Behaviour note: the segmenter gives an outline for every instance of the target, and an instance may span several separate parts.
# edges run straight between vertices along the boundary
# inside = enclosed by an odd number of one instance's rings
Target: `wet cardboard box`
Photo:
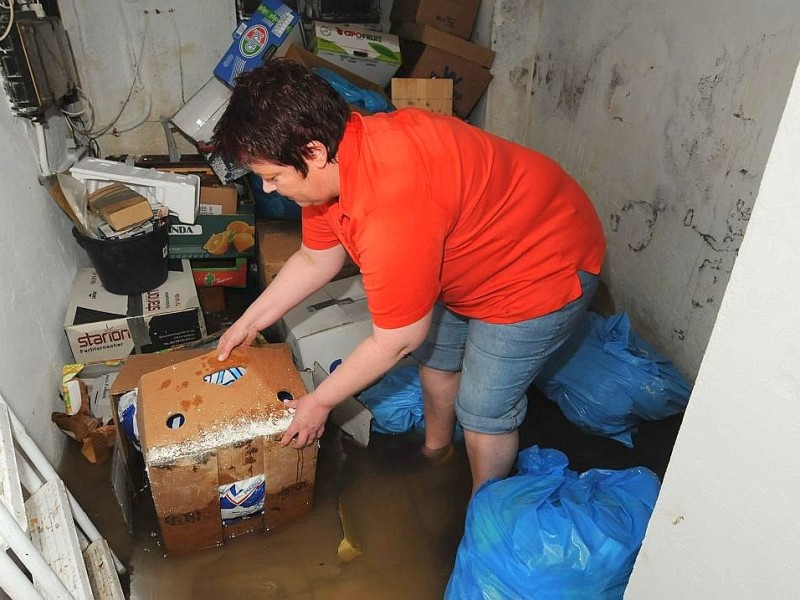
[[[137,418],[143,455],[164,546],[169,555],[218,546],[239,535],[271,529],[306,513],[312,505],[317,457],[317,445],[300,450],[281,446],[279,442],[293,416],[282,402],[305,395],[306,388],[293,362],[290,350],[285,344],[273,344],[259,348],[238,347],[224,363],[217,360],[215,351],[143,375],[139,382]]]

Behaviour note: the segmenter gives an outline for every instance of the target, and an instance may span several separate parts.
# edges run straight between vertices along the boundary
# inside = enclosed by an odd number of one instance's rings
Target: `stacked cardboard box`
[[[471,35],[480,5],[480,0],[393,0],[389,19],[394,23],[414,23],[430,26],[455,36],[468,40]]]
[[[401,52],[397,35],[370,30],[357,24],[314,22],[311,48],[314,54],[349,71],[377,85],[382,89],[387,87],[392,77],[401,64]]]
[[[494,52],[468,41],[472,32],[481,0],[394,0],[390,16],[392,22],[391,31],[399,36],[403,63],[396,77],[413,78],[447,78],[453,80],[453,113],[466,119],[492,80],[491,69],[494,59]]]
[[[397,76],[416,78],[450,78],[453,82],[453,113],[466,119],[492,80],[490,69],[494,61],[495,53],[491,50],[469,42],[463,39],[426,25],[411,23],[394,23],[393,27],[399,35],[404,62]]]

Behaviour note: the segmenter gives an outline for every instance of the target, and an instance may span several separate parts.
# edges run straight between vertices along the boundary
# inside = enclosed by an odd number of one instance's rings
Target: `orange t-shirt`
[[[303,209],[303,243],[311,249],[326,249],[341,243],[361,270],[368,303],[375,325],[386,329],[407,326],[426,315],[438,299],[455,313],[493,323],[512,323],[548,314],[581,295],[577,270],[599,274],[606,244],[595,208],[578,184],[551,158],[498,137],[459,120],[412,108],[371,116],[352,115],[339,148],[340,196],[338,202]]]

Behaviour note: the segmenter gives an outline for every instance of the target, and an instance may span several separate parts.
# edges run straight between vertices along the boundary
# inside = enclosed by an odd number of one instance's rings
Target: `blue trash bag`
[[[337,73],[322,67],[317,67],[312,71],[329,83],[333,88],[347,103],[372,113],[381,112],[391,112],[394,108],[389,101],[387,97],[377,92],[360,88]]]
[[[623,312],[606,319],[593,312],[588,312],[575,333],[565,345],[551,357],[537,377],[535,384],[552,400],[558,404],[567,419],[586,431],[617,440],[629,447],[633,447],[633,437],[640,419],[659,420],[682,412],[687,405],[691,391],[690,385],[673,364],[632,331],[628,315]]]
[[[567,468],[568,458],[560,451],[532,446],[518,455],[518,474],[503,480],[490,480],[479,488],[469,505],[464,534],[458,549],[454,568],[445,591],[445,600],[587,599],[598,600],[622,598],[660,488],[657,476],[643,466],[619,471],[595,469],[579,474]]]
[[[302,210],[298,204],[276,192],[266,193],[263,189],[263,181],[260,176],[250,171],[247,176],[253,196],[255,204],[255,212],[257,216],[270,219],[285,220],[301,220]]]
[[[378,382],[361,393],[359,400],[371,411],[373,418],[371,430],[377,433],[390,434],[398,434],[407,432],[414,428],[424,428],[424,406],[418,370],[417,366],[403,366],[390,371]]]

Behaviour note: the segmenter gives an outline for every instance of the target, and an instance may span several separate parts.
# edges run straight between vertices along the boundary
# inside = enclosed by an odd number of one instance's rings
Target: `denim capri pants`
[[[576,328],[590,303],[598,283],[598,276],[578,271],[583,295],[558,310],[543,316],[512,324],[492,324],[455,314],[438,302],[434,309],[432,325],[426,340],[412,355],[419,363],[434,369],[451,372],[461,371],[460,385],[456,400],[456,417],[466,430],[489,434],[499,434],[511,432],[519,428],[526,415],[528,389],[546,361],[565,341]]]

